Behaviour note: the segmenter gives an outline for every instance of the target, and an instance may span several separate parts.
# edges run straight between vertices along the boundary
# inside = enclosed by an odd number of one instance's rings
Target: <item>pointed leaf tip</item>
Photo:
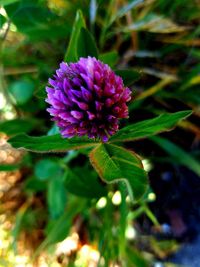
[[[110,144],[101,144],[91,151],[90,155],[90,160],[92,165],[99,175],[102,180],[107,183],[123,182],[126,184],[128,192],[132,200],[133,201],[137,201],[143,196],[146,191],[148,184],[148,180],[147,175],[142,166],[141,161],[137,155],[130,151],[118,146]]]

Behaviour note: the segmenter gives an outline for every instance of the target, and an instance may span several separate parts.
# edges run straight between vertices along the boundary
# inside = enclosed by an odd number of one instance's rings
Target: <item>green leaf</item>
[[[79,151],[73,150],[71,150],[71,152],[70,150],[62,160],[63,163],[68,164],[69,163],[79,155],[80,151],[79,149]]]
[[[116,70],[115,73],[121,77],[122,77],[123,81],[125,86],[129,86],[139,79],[140,79],[141,75],[138,71],[134,70]]]
[[[54,135],[59,134],[59,127],[55,124],[53,124],[53,125],[48,132],[47,135]]]
[[[200,78],[199,71],[195,76],[193,73],[193,75],[190,79],[185,82],[183,80],[183,84],[179,90],[182,91],[182,90],[184,91],[189,88],[200,84]]]
[[[12,23],[16,25],[18,31],[22,32],[36,39],[40,39],[53,38],[56,34],[59,35],[64,33],[63,30],[64,27],[61,25],[56,25],[59,17],[52,13],[45,5],[37,3],[39,1],[27,0],[22,0],[18,1],[13,1],[13,3],[5,6],[5,9],[8,16]],[[66,25],[65,27],[65,34],[66,32]]]
[[[128,12],[135,7],[136,7],[140,4],[144,2],[144,0],[132,0],[134,1],[130,1],[130,3],[124,6],[116,12],[114,14],[111,18],[109,24],[110,25],[116,20],[120,18],[126,14]]]
[[[48,180],[53,179],[56,177],[60,176],[62,174],[62,170],[58,163],[50,159],[42,159],[36,163],[34,171],[35,175],[39,180],[44,181]]]
[[[188,28],[177,24],[174,22],[169,18],[153,13],[148,13],[146,16],[133,23],[128,26],[123,28],[123,31],[127,32],[132,31],[146,31],[156,33],[168,33],[166,34],[180,32],[188,30],[186,29]]]
[[[97,198],[102,196],[106,194],[107,190],[106,189],[99,180],[97,174],[86,166],[82,167],[77,167],[72,169],[68,168],[66,172],[65,184],[67,189],[69,192],[82,197],[91,198]]]
[[[138,156],[131,151],[125,149],[114,145],[108,144],[101,144],[91,151],[90,155],[90,159],[91,163],[103,181],[108,182],[106,183],[121,182],[119,181],[125,182],[126,186],[127,186],[128,192],[132,200],[137,200],[141,198],[144,194],[147,188],[148,182],[147,175],[143,168],[141,161]]]
[[[66,191],[64,183],[63,176],[61,175],[57,175],[59,176],[55,177],[48,182],[47,195],[47,199],[49,211],[52,218],[58,218],[64,211],[66,204]]]
[[[164,131],[168,131],[172,129],[179,121],[186,118],[192,114],[192,111],[188,110],[184,111],[182,111],[174,113],[166,113],[152,119],[145,120],[128,126],[123,128],[116,133],[115,135],[110,138],[110,142],[123,141],[125,142],[128,141],[136,140],[148,137],[159,133]]]
[[[70,150],[84,148],[88,147],[92,147],[98,144],[98,143],[93,140],[86,137],[76,137],[69,139],[65,138],[67,139],[62,138],[59,134],[55,135],[47,136],[34,137],[23,134],[10,138],[8,141],[14,148],[19,148],[34,152],[41,152],[45,153],[54,152],[65,152]]]
[[[183,150],[182,148],[168,140],[157,136],[155,137],[151,137],[150,140],[151,140],[157,144],[162,148],[174,159],[174,163],[180,164],[186,167],[194,172],[199,176],[200,176],[200,163],[188,153]]]
[[[0,6],[4,6],[15,3],[16,2],[21,1],[19,0],[0,0]]]
[[[99,55],[99,59],[104,63],[109,65],[112,69],[116,64],[117,63],[119,56],[118,58],[118,54],[117,51],[109,51],[111,52],[107,52]]]
[[[23,229],[25,216],[27,212],[32,200],[30,199],[29,199],[21,205],[16,214],[15,223],[13,229],[11,230],[11,234],[13,239],[12,244],[13,249],[17,254],[17,243],[19,235],[22,229]]]
[[[14,164],[0,164],[0,171],[12,171],[16,170],[20,168],[20,165]]]
[[[121,255],[125,255],[126,243],[126,234],[127,222],[127,218],[129,210],[129,208],[126,202],[126,189],[124,185],[125,184],[121,184],[120,183],[119,188],[121,195],[121,202],[119,208],[120,213],[119,228],[119,234],[118,232],[119,240],[119,252]]]
[[[23,185],[23,189],[27,192],[31,192],[33,193],[40,192],[46,190],[47,184],[46,182],[39,180],[34,176],[31,176],[27,178],[26,179]]]
[[[71,196],[65,212],[60,217],[60,218],[55,221],[52,222],[51,227],[48,232],[46,237],[39,247],[38,247],[33,256],[33,259],[42,251],[49,245],[63,240],[68,235],[73,219],[81,210],[85,208],[85,202],[82,198],[81,200],[77,197],[73,198]]]
[[[98,58],[98,52],[96,44],[94,39],[90,32],[86,29],[85,28],[81,28],[77,41],[77,54],[78,58],[81,57],[86,57],[91,56],[97,58]]]
[[[141,253],[142,252],[137,251],[134,247],[134,249],[129,246],[127,247],[126,248],[128,261],[130,265],[128,266],[139,267],[146,267],[150,266],[150,264],[144,257]]]
[[[81,28],[85,28],[85,23],[83,15],[81,11],[82,10],[78,10],[76,14],[75,22],[74,22],[70,39],[66,55],[65,54],[64,60],[67,62],[73,62],[77,61],[77,42],[78,38]]]
[[[28,81],[18,81],[13,83],[12,83],[9,88],[9,91],[13,97],[17,105],[22,105],[26,103],[26,102],[30,100],[33,94],[34,88],[34,84],[32,82]]]
[[[3,25],[6,21],[6,18],[2,15],[0,13],[0,29],[1,29]]]
[[[10,136],[13,135],[15,135],[23,132],[27,132],[27,133],[34,129],[34,128],[38,123],[39,122],[31,118],[29,119],[16,119],[0,122],[0,132],[3,132]]]
[[[14,227],[11,232],[12,237],[13,239],[12,243],[12,247],[15,252],[16,254],[17,252],[17,241],[19,237],[19,235],[22,229],[20,228],[22,228],[22,224],[24,217],[26,210],[27,212],[26,208],[24,209],[22,209],[18,211],[15,218],[15,222]]]

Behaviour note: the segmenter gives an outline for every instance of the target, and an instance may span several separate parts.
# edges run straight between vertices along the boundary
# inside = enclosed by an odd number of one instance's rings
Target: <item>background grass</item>
[[[199,115],[200,91],[199,60],[200,56],[199,21],[200,14],[199,1],[177,0],[173,1],[159,0],[136,0],[132,1],[118,0],[67,1],[63,0],[0,0],[0,21],[0,92],[1,120],[0,124],[1,138],[0,166],[1,170],[0,187],[2,232],[1,259],[1,266],[25,266],[25,262],[42,266],[68,266],[150,266],[157,260],[165,262],[168,256],[178,249],[178,243],[185,235],[188,239],[197,232],[199,191],[200,187],[198,162],[200,155],[199,139],[200,135]],[[115,70],[123,69],[136,70],[141,74],[139,79],[130,87],[133,92],[133,98],[129,106],[130,115],[129,120],[123,121],[121,126],[153,117],[166,112],[174,112],[187,109],[193,109],[193,115],[186,120],[179,123],[173,131],[156,138],[127,143],[126,147],[132,149],[142,156],[144,165],[150,176],[150,188],[143,200],[134,206],[130,204],[125,195],[121,194],[117,186],[105,189],[103,184],[100,191],[95,191],[96,183],[100,183],[96,173],[92,169],[87,159],[88,150],[74,151],[68,153],[40,155],[16,151],[6,143],[7,138],[22,132],[37,136],[58,132],[46,111],[45,88],[48,80],[63,59],[70,57],[69,49],[73,50],[74,41],[69,43],[77,10],[81,10],[87,26],[96,41],[100,59],[107,63]],[[69,175],[76,184],[67,185],[66,180]],[[88,181],[93,181],[93,193],[88,185]],[[83,185],[87,193],[83,196],[81,189]],[[179,230],[174,221],[182,223]],[[52,176],[61,178],[55,180]]]

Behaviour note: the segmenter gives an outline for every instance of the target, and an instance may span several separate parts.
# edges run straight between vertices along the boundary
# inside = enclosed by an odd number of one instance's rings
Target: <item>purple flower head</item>
[[[79,136],[88,135],[89,138],[100,138],[104,142],[108,141],[109,136],[113,135],[118,130],[119,124],[119,119],[128,117],[128,108],[126,102],[130,101],[131,97],[131,90],[124,86],[122,79],[113,72],[108,65],[105,64],[93,57],[89,57],[87,58],[82,58],[76,63],[71,63],[69,64],[62,62],[53,79],[49,79],[49,83],[52,87],[46,87],[46,89],[48,96],[46,100],[51,106],[47,110],[56,122],[60,130],[63,137],[69,138],[77,135]]]

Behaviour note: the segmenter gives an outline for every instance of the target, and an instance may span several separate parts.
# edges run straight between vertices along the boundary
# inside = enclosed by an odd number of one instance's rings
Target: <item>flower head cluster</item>
[[[77,135],[80,136],[87,135],[91,138],[101,138],[102,141],[106,142],[110,136],[114,134],[118,130],[119,124],[119,118],[128,118],[128,108],[126,102],[130,101],[131,97],[131,92],[123,83],[122,78],[118,76],[111,70],[109,66],[105,64],[93,57],[89,57],[87,58],[82,58],[76,63],[71,63],[69,64],[62,62],[53,79],[49,79],[49,83],[52,87],[46,87],[46,89],[48,96],[46,100],[51,106],[47,110],[56,122],[61,131],[62,136],[69,138]]]

